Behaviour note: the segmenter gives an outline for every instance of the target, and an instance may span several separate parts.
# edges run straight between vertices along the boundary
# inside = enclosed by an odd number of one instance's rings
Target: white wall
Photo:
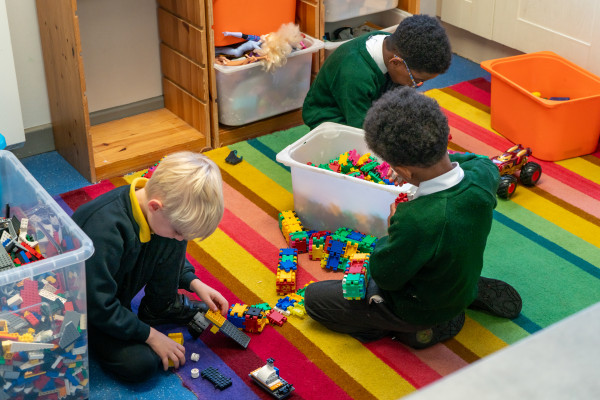
[[[24,140],[23,122],[21,116],[21,107],[19,99],[19,93],[16,78],[16,74],[11,39],[8,27],[7,11],[6,7],[5,0],[0,0],[0,105],[0,133],[4,136],[7,145],[23,142]]]
[[[78,10],[80,29],[89,111],[92,112],[162,95],[160,78],[159,43],[155,0],[78,0]],[[51,123],[35,0],[1,0],[6,2],[8,19],[24,125],[25,129]]]

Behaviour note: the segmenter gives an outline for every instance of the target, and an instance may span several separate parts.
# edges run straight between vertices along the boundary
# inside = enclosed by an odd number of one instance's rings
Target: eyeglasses
[[[412,88],[417,88],[423,85],[424,82],[423,81],[419,82],[416,82],[407,63],[406,63],[404,59],[396,55],[394,55],[394,58],[397,58],[401,60],[404,64],[411,80],[413,85],[412,84]]]

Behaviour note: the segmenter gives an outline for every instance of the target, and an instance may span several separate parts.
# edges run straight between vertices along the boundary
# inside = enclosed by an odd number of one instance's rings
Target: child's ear
[[[393,168],[395,172],[405,180],[408,181],[412,179],[413,174],[411,170],[405,167],[401,166],[394,166]]]
[[[148,209],[152,211],[157,211],[161,209],[162,207],[163,206],[161,201],[157,199],[152,199],[148,201]]]

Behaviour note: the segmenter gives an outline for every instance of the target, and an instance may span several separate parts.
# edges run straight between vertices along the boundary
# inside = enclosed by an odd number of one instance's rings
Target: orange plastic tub
[[[214,40],[215,46],[227,46],[245,41],[244,39],[227,36],[223,36],[223,31],[236,32],[240,32],[244,34],[260,36],[269,33],[277,31],[282,24],[291,22],[295,22],[296,0],[213,0],[213,22]]]
[[[593,153],[597,147],[600,136],[600,78],[552,52],[546,51],[485,61],[481,63],[482,68],[491,73],[491,127],[514,143],[523,145],[532,149],[532,155],[541,160],[556,161]],[[550,100],[551,97],[570,98],[562,101]],[[535,96],[536,91],[541,97]]]

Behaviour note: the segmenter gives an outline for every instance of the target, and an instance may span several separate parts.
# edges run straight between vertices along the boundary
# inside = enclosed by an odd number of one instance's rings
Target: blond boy
[[[167,323],[187,324],[198,311],[218,310],[225,315],[229,303],[219,292],[204,283],[195,275],[193,266],[185,259],[187,240],[203,239],[213,233],[222,218],[224,210],[221,175],[217,166],[205,156],[191,152],[180,152],[169,155],[162,160],[150,179],[137,178],[128,186],[119,187],[81,206],[73,215],[73,219],[93,241],[96,252],[86,262],[87,295],[90,351],[102,367],[124,381],[139,382],[149,378],[162,366],[166,371],[170,359],[176,368],[185,363],[185,348],[151,326]],[[142,288],[144,293],[137,316],[132,310],[131,301]],[[196,293],[203,302],[193,301],[183,294],[178,293],[178,288]]]

